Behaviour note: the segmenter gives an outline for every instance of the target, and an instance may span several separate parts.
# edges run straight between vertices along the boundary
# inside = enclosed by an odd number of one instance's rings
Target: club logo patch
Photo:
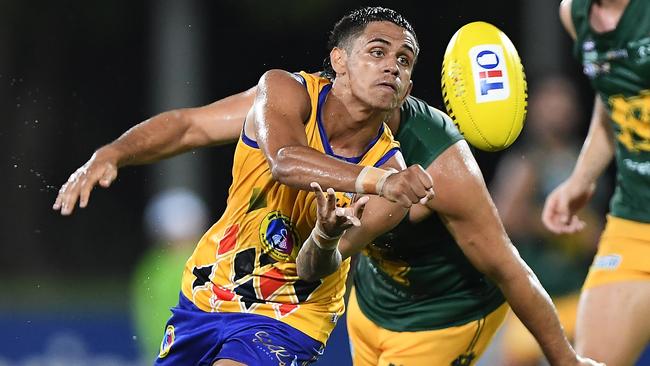
[[[272,211],[263,219],[260,225],[260,239],[266,252],[274,259],[278,261],[287,261],[297,256],[301,242],[298,236],[293,229],[293,225],[288,217],[283,215],[278,211]]]
[[[168,355],[169,352],[173,344],[175,339],[174,326],[172,325],[168,325],[165,331],[165,332],[160,348],[159,358],[163,358]]]

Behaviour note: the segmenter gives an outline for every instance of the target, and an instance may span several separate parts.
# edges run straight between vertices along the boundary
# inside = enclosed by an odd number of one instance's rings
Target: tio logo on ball
[[[470,62],[472,66],[472,80],[474,81],[476,100],[477,103],[490,102],[507,99],[510,94],[509,84],[505,59],[501,45],[481,45],[471,48],[469,52]]]

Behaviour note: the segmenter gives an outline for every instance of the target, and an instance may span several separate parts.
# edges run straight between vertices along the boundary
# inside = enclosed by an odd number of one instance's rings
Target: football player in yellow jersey
[[[220,220],[204,235],[186,265],[179,302],[166,328],[156,365],[305,365],[317,358],[343,309],[344,284],[349,264],[348,253],[341,254],[337,247],[338,239],[346,240],[345,229],[354,223],[361,225],[349,242],[365,244],[400,221],[413,203],[426,203],[433,195],[431,177],[419,166],[405,167],[397,145],[385,123],[411,90],[411,74],[419,49],[413,28],[402,16],[389,9],[365,8],[345,16],[335,27],[346,29],[346,35],[329,53],[336,75],[335,81],[303,73],[297,75],[278,70],[269,71],[260,79],[254,104],[247,117],[236,150],[227,208]],[[134,131],[102,149],[112,152],[116,165],[143,162],[188,148],[181,135],[169,146],[154,146],[155,152],[143,151],[138,144],[151,142]],[[381,222],[382,226],[359,223],[360,209],[366,202],[370,217]],[[71,208],[65,196],[68,184],[54,205],[68,215]],[[348,196],[333,190],[374,195],[355,202]],[[83,166],[71,179],[84,178],[88,170]],[[86,205],[88,192],[82,193],[81,206]],[[320,191],[320,186],[329,188],[326,196]]]

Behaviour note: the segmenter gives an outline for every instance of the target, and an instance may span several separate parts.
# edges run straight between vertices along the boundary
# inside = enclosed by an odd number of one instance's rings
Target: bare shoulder
[[[281,89],[284,91],[298,91],[306,95],[306,89],[302,83],[302,79],[296,74],[280,69],[272,69],[265,72],[261,77],[258,86],[259,92],[266,92]]]
[[[293,73],[275,68],[264,73],[260,79],[257,89],[258,97],[274,107],[292,106],[292,108],[298,108],[301,115],[308,116],[311,109],[311,105],[309,95],[301,77]]]
[[[572,4],[572,0],[562,0],[560,6],[559,11],[560,19],[565,29],[570,36],[575,40],[576,38],[576,31],[573,22],[571,12]]]
[[[447,179],[451,178],[450,181],[454,181],[454,176],[469,174],[483,176],[470,149],[465,140],[460,140],[450,146],[444,151],[431,163],[427,169],[435,180],[436,177]]]
[[[477,199],[484,199],[487,191],[482,173],[465,140],[460,140],[449,147],[436,158],[426,169],[433,179],[436,196],[426,205],[431,209],[441,214],[450,214],[454,215],[472,209],[472,205],[478,204]],[[467,199],[459,200],[459,196]]]

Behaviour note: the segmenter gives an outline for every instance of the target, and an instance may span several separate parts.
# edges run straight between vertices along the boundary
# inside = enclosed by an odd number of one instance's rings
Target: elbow
[[[295,153],[295,148],[291,147],[284,147],[278,150],[274,158],[269,160],[270,169],[273,179],[282,184],[289,184],[290,177],[295,176],[295,170],[298,165]]]
[[[197,142],[200,138],[200,131],[197,131],[192,114],[190,109],[178,109],[169,111],[166,120],[174,125],[174,127],[170,126],[169,128],[177,132],[177,136],[184,151],[185,150],[200,146]]]
[[[530,268],[520,256],[516,248],[512,244],[508,244],[509,248],[507,255],[500,260],[486,264],[482,271],[487,276],[496,284],[500,287],[506,286],[514,281],[518,278],[536,277]]]
[[[192,116],[190,112],[190,109],[186,108],[178,109],[169,111],[167,120],[174,123],[182,126],[185,130],[189,130],[192,125],[193,121]]]
[[[524,271],[528,268],[521,258],[517,250],[504,233],[499,240],[493,238],[489,239],[485,237],[471,238],[459,244],[474,267],[480,272],[486,276],[495,283],[499,285],[509,282],[516,276],[521,276]]]

